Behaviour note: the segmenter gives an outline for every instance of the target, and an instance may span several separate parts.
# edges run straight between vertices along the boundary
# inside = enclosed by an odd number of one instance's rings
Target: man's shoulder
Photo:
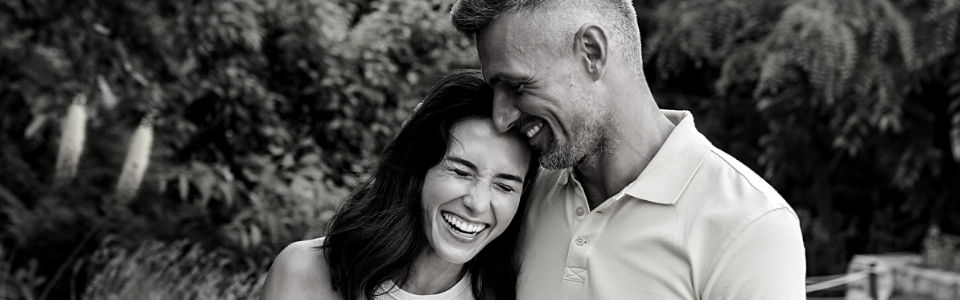
[[[708,201],[727,202],[741,208],[740,211],[750,208],[773,210],[783,208],[792,210],[786,201],[768,182],[755,172],[737,159],[725,152],[712,146],[709,152],[696,176],[700,177],[696,182],[704,186],[700,188],[714,191],[705,195]]]
[[[715,147],[711,147],[710,155],[719,159],[717,162],[720,168],[730,168],[736,171],[739,179],[747,182],[758,192],[764,194],[765,197],[786,204],[785,201],[779,193],[764,179],[753,170],[748,167],[740,161],[727,153]]]
[[[796,213],[779,193],[765,180],[738,160],[715,147],[711,147],[710,151],[686,188],[684,194],[677,203],[679,211],[691,222],[691,226],[710,233],[715,236],[725,238],[715,241],[719,243],[726,239],[735,237],[737,233],[755,224],[756,220],[773,212],[780,211],[787,212],[774,214],[776,221],[786,224],[799,223]]]
[[[753,251],[769,251],[772,245],[800,245],[801,253],[800,257],[790,256],[792,267],[799,261],[802,266],[802,235],[800,231],[799,220],[795,212],[779,193],[764,179],[734,157],[712,146],[701,166],[688,186],[685,194],[677,204],[680,215],[686,220],[685,235],[688,249],[705,261],[701,275],[706,276],[713,273],[723,257],[727,259],[736,259]],[[707,283],[707,277],[703,277],[701,283]],[[779,249],[784,251],[797,249]]]

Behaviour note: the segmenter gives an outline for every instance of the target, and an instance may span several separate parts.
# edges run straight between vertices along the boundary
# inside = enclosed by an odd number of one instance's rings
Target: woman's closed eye
[[[497,188],[503,192],[508,193],[512,193],[516,191],[517,191],[517,189],[507,184],[501,183],[496,183]]]
[[[472,174],[466,171],[456,168],[450,168],[449,170],[459,177],[472,177]]]

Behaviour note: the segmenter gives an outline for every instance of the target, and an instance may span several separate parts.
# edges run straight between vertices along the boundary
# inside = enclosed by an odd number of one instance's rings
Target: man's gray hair
[[[520,12],[534,13],[541,9],[547,10],[559,6],[576,8],[585,13],[595,15],[594,21],[611,30],[612,40],[621,47],[625,57],[632,66],[637,79],[643,82],[641,42],[636,12],[631,0],[457,0],[453,6],[451,12],[452,23],[459,32],[469,37],[474,38],[485,30],[487,26],[497,18],[505,13]],[[567,12],[574,14],[578,12]]]

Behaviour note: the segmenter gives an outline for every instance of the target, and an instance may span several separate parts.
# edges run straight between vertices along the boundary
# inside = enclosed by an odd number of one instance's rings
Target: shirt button
[[[579,246],[581,246],[587,243],[587,240],[583,238],[579,238],[576,240],[576,244]]]
[[[583,216],[585,211],[583,207],[577,207],[576,210],[576,215],[578,216]]]

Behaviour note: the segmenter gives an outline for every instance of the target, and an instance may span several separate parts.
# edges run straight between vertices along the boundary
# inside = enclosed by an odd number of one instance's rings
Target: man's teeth
[[[448,223],[453,226],[457,229],[464,232],[469,233],[477,233],[483,230],[487,225],[480,223],[475,223],[467,221],[455,215],[448,213],[443,213],[442,216]]]
[[[543,123],[541,122],[536,125],[528,130],[526,133],[526,134],[528,138],[532,138],[535,135],[542,129],[543,125]]]

